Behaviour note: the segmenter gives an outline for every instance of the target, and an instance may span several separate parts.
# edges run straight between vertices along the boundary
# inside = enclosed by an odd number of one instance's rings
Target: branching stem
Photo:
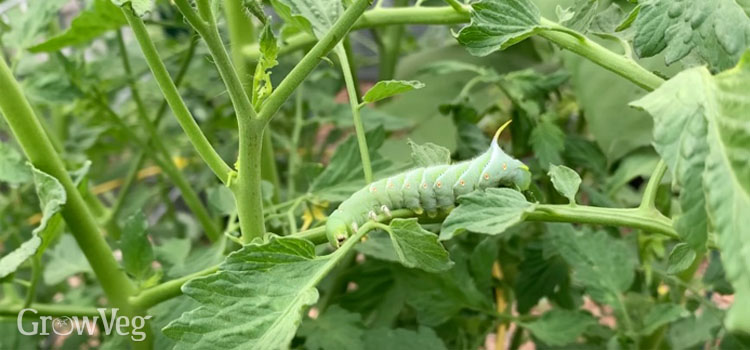
[[[149,36],[143,21],[127,8],[123,8],[123,12],[133,31],[135,37],[140,46],[147,63],[164,96],[183,130],[200,156],[222,182],[226,183],[232,170],[211,145],[203,133],[185,104],[160,57],[156,48]]]
[[[651,176],[644,192],[641,203],[639,207],[640,209],[650,211],[656,211],[655,203],[658,190],[660,184],[666,172],[667,168],[666,163],[661,159],[658,163]]]

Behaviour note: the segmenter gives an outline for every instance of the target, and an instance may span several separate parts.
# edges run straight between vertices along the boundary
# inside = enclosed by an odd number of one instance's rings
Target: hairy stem
[[[354,125],[364,173],[366,183],[371,183],[373,179],[371,163],[367,143],[364,126],[360,114],[359,101],[353,73],[350,64],[350,59],[342,46],[338,46],[335,50],[341,64],[342,73],[344,77],[345,82],[352,113]]]
[[[179,123],[200,156],[222,182],[226,184],[232,170],[211,145],[203,133],[185,104],[158,53],[154,44],[150,38],[143,22],[140,18],[134,15],[130,9],[123,8],[123,12],[131,27],[149,67],[163,94]]]

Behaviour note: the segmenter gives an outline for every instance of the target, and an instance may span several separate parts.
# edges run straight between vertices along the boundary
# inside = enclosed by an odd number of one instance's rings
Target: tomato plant
[[[26,1],[0,0],[0,243],[0,323],[2,348],[453,349],[605,348],[612,349],[737,349],[750,347],[750,6],[743,0],[478,0],[376,0],[68,0]]]

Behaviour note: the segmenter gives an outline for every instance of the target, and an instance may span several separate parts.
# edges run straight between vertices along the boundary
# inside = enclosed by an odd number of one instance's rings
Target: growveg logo
[[[118,309],[114,307],[108,315],[106,308],[98,308],[99,315],[91,317],[87,316],[63,316],[55,318],[51,316],[39,316],[39,320],[35,320],[26,313],[37,315],[37,310],[31,308],[21,309],[18,315],[17,322],[17,328],[20,333],[24,335],[49,335],[52,333],[64,336],[74,333],[81,335],[85,334],[93,335],[97,328],[97,324],[101,322],[104,334],[109,335],[114,333],[123,336],[129,336],[134,341],[142,341],[146,339],[146,334],[142,329],[146,326],[146,321],[153,316],[135,316],[131,318],[122,315],[117,316]],[[24,324],[24,317],[27,321],[32,318],[32,322]]]

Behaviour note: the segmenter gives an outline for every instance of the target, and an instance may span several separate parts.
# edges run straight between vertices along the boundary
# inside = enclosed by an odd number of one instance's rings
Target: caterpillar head
[[[531,174],[529,168],[522,162],[506,154],[500,147],[498,141],[500,135],[505,128],[513,121],[509,120],[498,129],[492,141],[489,152],[491,152],[490,160],[486,168],[486,173],[483,175],[485,180],[489,181],[493,184],[511,186],[523,191],[529,188],[531,180]]]
[[[333,247],[338,248],[349,235],[349,227],[347,221],[342,219],[342,215],[338,215],[339,210],[335,210],[329,218],[326,223],[326,234],[329,242]]]

